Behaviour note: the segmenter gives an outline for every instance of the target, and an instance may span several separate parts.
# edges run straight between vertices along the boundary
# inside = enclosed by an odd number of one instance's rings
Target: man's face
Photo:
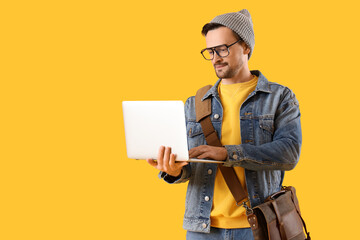
[[[223,58],[218,56],[215,52],[213,60],[211,60],[215,70],[217,76],[222,79],[233,78],[237,76],[241,70],[245,65],[245,63],[247,67],[248,54],[250,50],[245,47],[245,44],[236,43],[236,44],[230,47],[229,50],[230,54],[226,57]],[[207,48],[215,47],[224,44],[229,45],[237,41],[237,40],[231,29],[224,27],[219,28],[215,29],[208,32],[205,38],[206,40],[206,44]]]

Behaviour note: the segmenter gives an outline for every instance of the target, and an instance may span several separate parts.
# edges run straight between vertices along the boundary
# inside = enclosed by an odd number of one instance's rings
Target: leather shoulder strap
[[[211,98],[208,98],[202,101],[203,97],[212,86],[211,85],[207,85],[207,86],[200,88],[197,92],[195,98],[195,99],[196,121],[200,123],[207,143],[208,143],[208,145],[221,147],[222,145],[213,126],[210,118],[211,112]]]
[[[196,121],[198,122],[205,117],[211,115],[211,98],[206,99],[203,101],[201,101],[202,98],[212,86],[213,85],[208,85],[203,87],[198,90],[195,97],[196,115]]]

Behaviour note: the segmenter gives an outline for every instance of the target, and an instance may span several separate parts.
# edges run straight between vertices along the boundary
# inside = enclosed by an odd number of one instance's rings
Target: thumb
[[[152,159],[146,159],[147,163],[154,167],[157,167],[157,162],[156,162]]]
[[[180,168],[181,167],[188,165],[189,162],[185,161],[181,163],[179,163]]]

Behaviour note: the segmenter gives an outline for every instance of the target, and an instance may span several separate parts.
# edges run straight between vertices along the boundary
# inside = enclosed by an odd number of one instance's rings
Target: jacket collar
[[[255,92],[261,91],[262,92],[271,93],[271,92],[268,80],[266,78],[260,71],[256,70],[252,70],[251,73],[252,74],[258,76],[258,80],[257,85],[255,89]],[[219,98],[218,89],[221,79],[219,79],[215,84],[214,86],[209,89],[207,93],[203,96],[202,101],[211,96]]]

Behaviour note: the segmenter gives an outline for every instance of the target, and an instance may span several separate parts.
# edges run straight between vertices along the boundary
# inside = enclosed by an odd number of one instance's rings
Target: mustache
[[[216,63],[215,62],[214,67],[221,66],[225,66],[229,64],[227,63]]]

